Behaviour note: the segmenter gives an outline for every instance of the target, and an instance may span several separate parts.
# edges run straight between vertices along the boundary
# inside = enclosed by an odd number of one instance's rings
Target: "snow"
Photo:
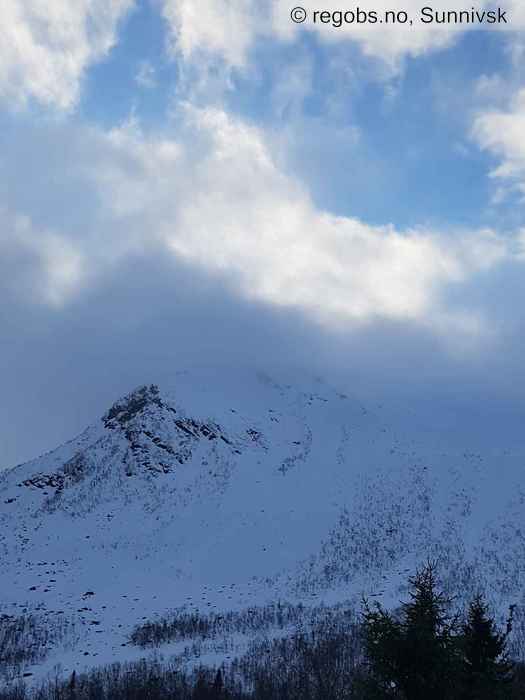
[[[29,670],[38,680],[60,662],[64,673],[108,662],[139,658],[149,653],[128,644],[133,625],[182,606],[203,611],[237,609],[274,600],[304,601],[309,604],[358,601],[363,593],[397,604],[408,574],[429,556],[440,560],[444,585],[466,596],[481,577],[493,604],[503,611],[509,603],[521,602],[525,571],[525,491],[523,487],[523,451],[499,449],[480,452],[447,448],[447,444],[421,443],[409,430],[397,431],[385,418],[320,381],[288,376],[283,380],[241,370],[233,375],[223,372],[175,373],[171,386],[145,387],[120,400],[102,418],[76,438],[52,452],[0,475],[1,610],[11,615],[36,608],[46,621],[64,615],[74,626],[74,633],[51,649],[46,660]],[[162,653],[176,653],[171,644]]]

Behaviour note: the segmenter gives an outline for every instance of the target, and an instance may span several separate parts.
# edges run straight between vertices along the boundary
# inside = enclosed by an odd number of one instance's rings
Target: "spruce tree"
[[[219,668],[216,674],[213,685],[214,697],[218,698],[222,698],[224,695],[224,685],[222,673],[221,669]]]
[[[402,605],[403,617],[402,629],[403,633],[404,666],[405,678],[402,686],[408,699],[423,698],[441,700],[454,697],[454,689],[457,685],[458,657],[456,640],[457,618],[448,616],[450,601],[437,587],[435,564],[429,563],[410,580],[410,601]]]
[[[76,685],[77,687],[76,678],[76,672],[77,671],[73,670],[68,683],[68,696],[69,700],[75,700],[77,694],[76,691],[77,690]]]
[[[466,622],[463,627],[463,692],[462,699],[467,700],[480,700],[504,697],[508,690],[508,685],[512,679],[512,666],[506,655],[506,642],[511,629],[512,617],[512,607],[506,633],[502,634],[497,631],[495,623],[488,613],[488,607],[480,593],[470,603]]]
[[[369,667],[370,676],[364,683],[363,693],[365,697],[376,698],[397,697],[397,684],[399,680],[402,654],[402,642],[401,625],[390,612],[384,610],[377,601],[372,609],[366,600],[364,604],[363,622],[366,659]]]
[[[438,590],[434,564],[429,563],[410,580],[410,600],[402,604],[400,614],[396,616],[386,611],[378,604],[372,609],[366,603],[364,614],[365,643],[371,678],[375,688],[375,697],[394,697],[409,700],[452,700],[456,697],[459,675],[459,658],[457,642],[457,620],[448,615],[449,600]]]

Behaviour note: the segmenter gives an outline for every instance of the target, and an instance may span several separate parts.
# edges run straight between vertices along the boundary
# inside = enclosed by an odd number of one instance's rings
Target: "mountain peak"
[[[163,407],[159,387],[154,384],[149,385],[143,385],[138,387],[130,393],[122,398],[116,401],[103,417],[103,421],[106,428],[114,429],[119,426],[123,428],[136,416],[141,413],[147,408],[151,406]]]

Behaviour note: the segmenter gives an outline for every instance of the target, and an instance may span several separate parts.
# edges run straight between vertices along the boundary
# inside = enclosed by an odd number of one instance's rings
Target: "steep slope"
[[[395,600],[404,574],[429,555],[440,560],[450,590],[468,591],[481,576],[498,606],[517,601],[523,588],[525,544],[525,496],[522,454],[485,455],[431,450],[413,440],[400,440],[389,426],[354,400],[317,381],[277,382],[266,376],[239,372],[235,375],[176,373],[172,387],[143,386],[116,402],[99,421],[71,442],[44,456],[0,475],[0,543],[2,558],[0,589],[4,611],[36,610],[43,619],[67,618],[74,632],[65,647],[50,656],[47,664],[59,658],[70,668],[85,656],[90,664],[136,653],[123,646],[134,623],[183,604],[205,610],[233,608],[275,598],[335,601],[367,592]]]

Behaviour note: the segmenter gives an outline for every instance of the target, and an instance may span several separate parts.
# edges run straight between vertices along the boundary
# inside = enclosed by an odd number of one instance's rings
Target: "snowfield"
[[[97,423],[57,450],[0,474],[0,613],[13,617],[33,615],[24,635],[33,642],[33,658],[16,664],[4,679],[20,674],[37,681],[60,664],[63,674],[114,661],[135,659],[154,653],[181,655],[181,661],[220,661],[242,652],[254,630],[228,632],[207,640],[183,639],[149,649],[131,644],[130,637],[135,625],[164,616],[174,609],[205,614],[242,610],[280,601],[304,605],[306,620],[311,607],[346,604],[357,609],[362,595],[374,596],[389,605],[398,603],[408,574],[429,557],[438,561],[446,590],[466,601],[481,580],[491,603],[503,617],[509,604],[517,604],[517,634],[522,634],[525,572],[525,465],[523,452],[502,449],[489,454],[419,444],[417,434],[401,438],[383,417],[319,380],[277,381],[265,375],[239,371],[235,377],[213,373],[176,373],[171,386],[144,385],[116,402]]]

